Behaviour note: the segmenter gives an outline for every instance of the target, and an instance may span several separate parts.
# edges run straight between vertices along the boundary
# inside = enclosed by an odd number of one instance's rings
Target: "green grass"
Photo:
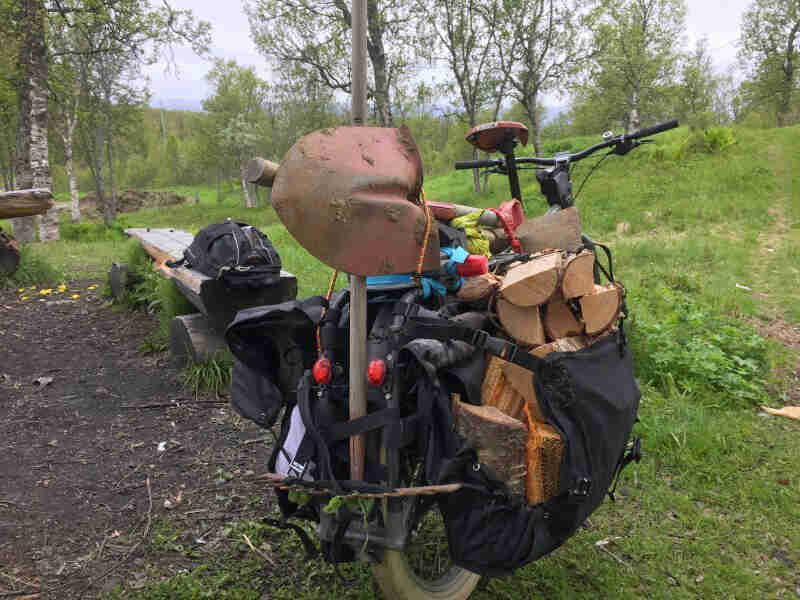
[[[656,136],[656,143],[623,157],[610,157],[587,184],[577,201],[586,233],[613,248],[616,274],[626,286],[632,316],[628,327],[637,355],[637,373],[645,390],[638,429],[645,441],[645,459],[627,470],[617,504],[604,505],[591,519],[589,526],[552,555],[503,579],[491,580],[474,598],[786,598],[795,594],[800,563],[800,478],[797,474],[800,439],[798,423],[757,414],[756,404],[779,404],[778,366],[793,372],[800,356],[775,343],[766,341],[748,324],[780,318],[797,325],[800,315],[800,126],[781,130],[732,130],[733,144],[711,152],[684,128]],[[112,596],[138,599],[214,597],[221,598],[293,598],[372,598],[373,594],[366,565],[347,565],[344,576],[357,580],[353,588],[339,585],[329,565],[305,561],[295,536],[251,522],[232,522],[219,552],[209,555],[194,551],[179,522],[165,521],[163,535],[154,539],[152,552],[191,555],[194,567],[184,572],[166,569],[151,575],[152,584],[137,590],[118,591]],[[192,231],[229,216],[262,227],[279,249],[285,268],[298,276],[300,297],[326,291],[331,272],[295,242],[270,208],[243,210],[235,193],[218,206],[213,186],[177,190],[200,198],[200,203],[121,215],[117,226],[180,227]],[[112,260],[125,258],[125,242],[90,226],[70,240],[26,248],[30,278],[45,277],[33,262],[52,265],[60,277],[103,276]],[[460,171],[425,180],[427,199],[494,207],[509,197],[506,179],[493,175],[487,193],[473,194],[471,172]],[[532,171],[521,174],[521,186],[528,215],[541,214],[546,207]],[[242,544],[240,532],[247,532],[256,545],[267,544],[278,566],[268,567]],[[580,137],[546,144],[546,151],[577,149],[598,140]],[[142,295],[167,305],[169,292],[152,285]],[[576,192],[589,165],[577,167],[573,179]],[[617,233],[618,223],[628,223],[626,233]],[[619,536],[604,547],[595,542]]]

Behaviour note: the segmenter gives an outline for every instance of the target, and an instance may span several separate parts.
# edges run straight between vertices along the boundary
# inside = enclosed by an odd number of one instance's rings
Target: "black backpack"
[[[281,268],[281,258],[266,235],[253,226],[228,220],[224,223],[209,225],[198,232],[191,244],[185,249],[183,259],[166,263],[171,267],[184,266],[198,271],[210,277],[221,280],[230,288],[259,288],[273,285],[279,281]]]

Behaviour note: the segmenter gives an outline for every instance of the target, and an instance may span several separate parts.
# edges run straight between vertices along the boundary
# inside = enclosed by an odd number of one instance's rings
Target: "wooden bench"
[[[243,289],[231,290],[218,280],[186,267],[169,268],[165,262],[182,258],[184,249],[191,244],[194,237],[191,233],[177,229],[132,228],[125,230],[126,234],[139,241],[142,247],[155,261],[154,269],[173,281],[178,289],[199,312],[191,315],[178,316],[170,323],[170,351],[181,364],[190,361],[200,362],[211,357],[217,352],[226,348],[223,336],[226,327],[235,317],[238,311],[246,308],[279,303],[294,299],[297,294],[297,278],[292,274],[282,270],[279,281],[273,286],[257,289]],[[109,274],[109,280],[114,294],[118,295],[127,285],[127,266],[114,263]]]

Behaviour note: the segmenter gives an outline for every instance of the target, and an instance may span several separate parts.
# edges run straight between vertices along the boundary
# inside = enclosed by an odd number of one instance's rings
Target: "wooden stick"
[[[366,415],[366,361],[367,308],[366,277],[350,275],[350,324],[349,337],[350,347],[349,354],[350,362],[349,385],[349,417],[351,421]],[[350,437],[350,466],[351,480],[360,481],[364,479],[365,442],[363,433]]]

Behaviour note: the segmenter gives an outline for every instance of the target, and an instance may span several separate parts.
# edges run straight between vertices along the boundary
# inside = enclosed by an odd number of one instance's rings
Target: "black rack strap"
[[[534,372],[538,370],[544,361],[521,348],[517,345],[504,339],[492,336],[484,330],[467,327],[447,320],[422,317],[414,317],[409,320],[406,331],[411,338],[421,338],[434,339],[442,341],[459,340],[486,351],[507,361],[518,365],[530,371]]]

